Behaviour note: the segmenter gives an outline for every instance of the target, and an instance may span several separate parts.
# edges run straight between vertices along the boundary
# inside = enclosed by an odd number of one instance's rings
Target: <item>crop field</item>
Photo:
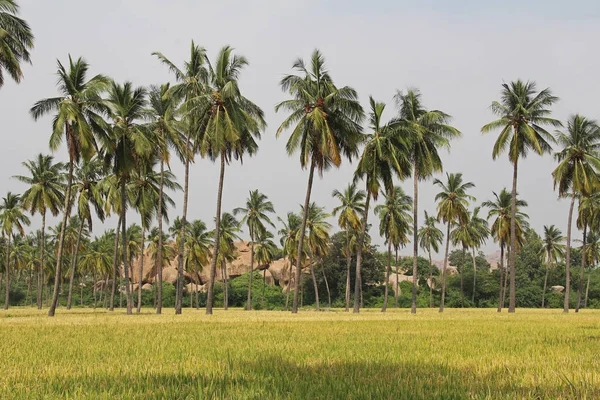
[[[312,399],[422,399],[600,398],[600,312],[591,310],[565,315],[556,310],[518,310],[515,315],[498,314],[493,310],[447,310],[442,316],[435,310],[420,310],[416,316],[405,310],[390,310],[385,315],[375,310],[366,310],[357,315],[347,314],[339,310],[318,313],[304,310],[296,316],[283,312],[265,311],[219,310],[210,318],[201,310],[185,310],[182,316],[174,316],[171,309],[159,317],[149,309],[141,315],[126,316],[120,311],[110,314],[103,310],[60,310],[54,319],[47,318],[44,312],[26,308],[0,312],[0,399],[96,398],[101,399],[254,399],[277,398]]]

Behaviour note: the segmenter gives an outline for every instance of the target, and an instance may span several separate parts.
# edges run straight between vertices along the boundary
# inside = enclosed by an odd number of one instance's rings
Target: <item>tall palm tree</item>
[[[240,240],[239,233],[241,230],[241,224],[232,214],[225,212],[221,218],[221,227],[220,234],[218,238],[218,246],[220,247],[218,263],[221,267],[224,286],[224,309],[228,310],[229,292],[229,288],[227,267],[227,263],[233,261],[237,255],[237,251],[233,241]],[[251,306],[247,306],[247,309],[251,309]],[[215,232],[213,232],[214,237],[216,238]],[[249,273],[252,274],[253,270]]]
[[[408,236],[411,232],[411,228],[412,217],[410,213],[412,208],[412,198],[404,193],[401,187],[397,186],[392,188],[391,192],[386,193],[384,203],[375,207],[374,211],[380,218],[380,235],[386,238],[386,242],[388,246],[388,263],[386,271],[384,299],[382,313],[387,310],[389,281],[391,270],[391,254],[392,246],[397,247],[410,241]]]
[[[2,231],[2,235],[7,239],[6,246],[5,279],[5,299],[4,310],[8,309],[9,304],[10,286],[10,256],[11,240],[15,233],[22,235],[24,234],[24,226],[30,224],[29,218],[25,215],[25,211],[21,205],[21,196],[8,192],[6,196],[2,198],[2,202],[0,204],[0,227]]]
[[[309,268],[313,282],[315,297],[315,301],[316,311],[320,311],[319,296],[318,287],[314,270],[315,266],[327,253],[329,245],[329,231],[332,225],[326,221],[330,216],[323,207],[319,207],[314,201],[309,204],[308,210],[301,208],[301,215],[307,214],[307,230],[305,239],[310,260]]]
[[[292,212],[288,212],[286,216],[286,221],[278,217],[278,219],[283,226],[284,227],[277,232],[281,236],[280,243],[283,247],[283,253],[288,259],[290,266],[288,280],[288,284],[286,290],[286,303],[285,307],[288,311],[289,296],[292,283],[292,269],[293,261],[298,259],[297,249],[298,250],[297,246],[300,236],[300,230],[302,223],[302,217]],[[303,247],[303,252],[306,253],[306,245],[304,242]],[[298,265],[297,268],[301,268]]]
[[[438,219],[447,224],[445,256],[442,273],[442,292],[439,312],[443,312],[445,303],[446,269],[447,268],[451,228],[454,224],[466,221],[468,217],[468,212],[467,208],[470,200],[474,200],[474,197],[467,194],[467,190],[476,186],[471,182],[463,182],[462,173],[450,174],[446,173],[447,181],[445,183],[438,179],[433,180],[434,185],[439,186],[441,190],[434,198],[438,203],[437,207]]]
[[[153,149],[152,143],[147,132],[139,122],[145,117],[146,97],[147,91],[143,88],[134,88],[130,81],[122,85],[112,81],[109,91],[108,98],[106,102],[113,123],[110,130],[110,138],[105,141],[104,153],[107,159],[113,166],[113,171],[119,180],[121,205],[120,209],[122,252],[122,258],[125,280],[125,289],[127,304],[127,315],[132,314],[133,303],[130,289],[128,265],[126,250],[126,235],[127,185],[132,173],[139,164],[140,160],[148,156]]]
[[[264,300],[266,281],[266,272],[270,264],[274,260],[277,250],[277,246],[273,241],[274,235],[270,232],[265,230],[258,235],[256,239],[255,255],[256,261],[263,271],[263,280],[262,293],[261,300],[264,307]]]
[[[34,43],[34,36],[27,22],[19,17],[19,6],[15,0],[0,0],[0,30],[2,33],[0,36],[0,88],[4,83],[4,70],[15,82],[20,83],[23,76],[21,68],[21,63],[26,62],[31,64],[29,50],[33,49]]]
[[[64,200],[64,163],[54,163],[54,158],[49,155],[38,154],[35,159],[24,162],[23,165],[29,172],[28,176],[20,175],[13,177],[29,186],[21,197],[23,207],[33,215],[39,212],[42,218],[42,222],[39,254],[40,260],[38,265],[37,288],[37,304],[38,310],[42,308],[43,267],[45,264],[45,247],[46,217],[48,209],[54,217],[60,212],[60,206]]]
[[[409,157],[408,148],[395,129],[391,125],[382,123],[382,115],[385,108],[385,103],[378,103],[370,96],[370,127],[372,133],[365,135],[365,146],[354,176],[354,180],[365,179],[367,196],[357,244],[358,248],[357,254],[354,307],[353,312],[359,313],[359,301],[361,274],[362,252],[368,217],[370,199],[377,200],[382,183],[387,193],[393,193],[393,177],[397,176],[400,180],[410,176],[411,168]]]
[[[201,153],[209,157],[213,160],[220,159],[220,171],[217,195],[217,206],[215,222],[215,238],[220,238],[221,207],[225,168],[234,158],[243,161],[244,154],[254,155],[258,149],[258,145],[255,140],[259,138],[266,125],[263,112],[258,106],[242,95],[238,82],[242,69],[249,63],[244,56],[233,55],[233,48],[226,46],[220,50],[215,64],[208,63],[209,68],[208,91],[198,98],[199,107],[206,111],[206,120],[202,128],[202,142],[200,146]],[[214,296],[214,283],[220,241],[213,249],[207,299],[206,313],[211,316]]]
[[[361,122],[364,118],[364,113],[355,90],[348,86],[336,87],[325,65],[325,59],[319,51],[314,50],[308,67],[303,59],[297,59],[292,67],[298,74],[291,74],[284,77],[280,83],[282,90],[290,94],[291,98],[280,103],[275,107],[276,111],[286,111],[290,113],[277,130],[276,137],[280,136],[283,131],[288,129],[292,131],[286,145],[288,155],[299,152],[301,168],[310,168],[304,206],[306,210],[309,206],[315,168],[322,177],[323,172],[333,167],[339,168],[343,154],[349,159],[358,155],[358,145],[362,138]],[[298,258],[297,263],[292,313],[297,313],[302,264],[302,260]],[[304,246],[304,234],[298,239],[296,255],[301,257]],[[305,232],[308,214],[305,214],[300,227],[301,232]]]
[[[495,199],[483,202],[481,206],[489,208],[487,219],[495,218],[491,225],[490,232],[495,241],[499,243],[500,247],[500,286],[499,299],[497,311],[500,313],[503,307],[506,288],[504,284],[507,276],[507,268],[504,268],[504,258],[505,249],[510,246],[512,210],[512,197],[510,192],[504,187],[500,193],[493,192]],[[517,208],[516,217],[517,246],[519,246],[520,240],[523,236],[523,232],[527,227],[527,221],[528,215],[520,211],[519,208],[528,206],[527,202],[521,199],[517,198],[516,203]]]
[[[592,230],[587,236],[587,242],[585,246],[585,251],[584,255],[586,258],[586,263],[589,267],[590,270],[595,269],[600,261],[600,235],[596,231]],[[590,280],[591,276],[591,272],[592,271],[588,272],[587,282],[583,307],[587,308]]]
[[[541,307],[545,308],[545,297],[547,286],[547,282],[549,269],[553,267],[559,259],[563,259],[565,246],[563,243],[565,239],[560,230],[553,225],[547,226],[545,224],[544,229],[543,246],[540,250],[541,256],[546,266],[546,270],[542,295]]]
[[[352,181],[343,192],[336,190],[333,191],[332,195],[340,204],[333,209],[333,215],[336,216],[339,212],[338,223],[339,227],[346,232],[346,286],[345,299],[346,303],[345,311],[348,312],[350,305],[350,272],[352,257],[352,249],[350,237],[352,231],[358,231],[360,228],[360,217],[364,212],[364,205],[366,192],[358,189],[356,183]]]
[[[52,151],[58,150],[64,138],[69,156],[67,182],[64,200],[62,225],[65,229],[71,212],[71,190],[75,165],[79,163],[81,159],[88,160],[93,156],[97,149],[95,133],[102,132],[102,122],[98,112],[104,110],[101,94],[107,87],[109,79],[101,75],[96,75],[87,81],[88,63],[80,57],[75,61],[69,56],[68,70],[58,60],[58,82],[59,96],[40,100],[31,108],[30,113],[35,120],[51,113],[55,113],[49,142],[49,146]],[[64,241],[64,230],[59,237],[57,249],[55,279],[52,299],[48,313],[50,317],[54,316],[58,301]]]
[[[254,245],[257,238],[260,235],[264,236],[266,230],[265,223],[274,228],[275,226],[266,213],[275,213],[272,202],[268,200],[267,196],[261,193],[257,190],[252,190],[246,202],[246,208],[237,208],[233,210],[233,215],[243,214],[243,219],[239,222],[242,224],[246,223],[250,236],[251,256],[249,272],[249,279],[247,299],[247,310],[251,310],[252,304],[252,277],[254,269],[255,253]]]
[[[156,215],[164,215],[163,209],[165,206],[163,202],[163,195],[165,183],[165,163],[170,170],[170,158],[171,150],[176,150],[177,154],[182,157],[185,165],[184,217],[187,215],[187,204],[189,172],[189,163],[192,158],[189,149],[189,143],[192,133],[190,128],[185,143],[181,136],[180,123],[177,119],[178,108],[181,98],[181,93],[185,92],[183,82],[171,88],[169,84],[159,86],[151,86],[148,94],[149,108],[148,113],[151,119],[148,129],[152,132],[157,151],[156,153],[160,161],[160,174],[158,195],[156,196],[157,202]],[[157,314],[162,314],[162,269],[158,269],[157,303],[156,310]],[[162,233],[163,227],[163,220],[158,219],[158,228]],[[181,296],[179,284],[180,280],[178,276],[177,296]],[[162,243],[158,246],[159,252],[163,248]],[[178,269],[178,273],[182,278],[183,272]],[[157,238],[162,241],[162,234]],[[176,73],[179,81],[181,76]],[[138,297],[142,296],[139,290]],[[181,72],[175,67],[175,71]]]
[[[205,223],[200,220],[194,220],[188,226],[185,240],[186,251],[185,268],[189,273],[194,274],[196,279],[199,279],[198,274],[202,271],[203,267],[209,263],[210,251],[211,248],[214,244],[212,233],[208,231]],[[196,307],[199,308],[198,295],[198,291],[196,287]],[[192,307],[192,303],[190,301],[190,307]]]
[[[513,166],[513,173],[509,245],[512,250],[517,249],[517,229],[516,231],[518,161],[532,151],[540,155],[550,152],[554,138],[543,126],[550,126],[557,127],[562,126],[560,122],[550,117],[550,107],[559,99],[547,88],[537,93],[535,82],[518,80],[502,85],[501,100],[492,102],[491,111],[500,118],[483,126],[481,132],[485,133],[500,129],[500,134],[494,145],[492,156],[494,160],[508,149],[509,160]],[[516,251],[511,251],[509,255],[510,279],[510,286],[509,313],[515,312],[516,298],[515,269]]]
[[[113,257],[111,277],[112,283],[110,293],[109,311],[114,311],[114,302],[116,290],[117,272],[120,266],[119,251],[119,243],[121,227],[122,223],[121,218],[121,207],[122,203],[121,196],[121,189],[118,176],[114,172],[104,176],[100,183],[102,192],[105,197],[105,214],[108,215],[114,214],[118,216],[117,225],[115,230],[115,234],[111,236],[113,241]]]
[[[461,136],[460,131],[450,125],[451,116],[439,110],[427,110],[422,103],[421,94],[418,90],[410,89],[405,93],[398,91],[395,98],[399,111],[395,124],[399,125],[402,137],[409,145],[410,160],[413,167],[413,245],[413,284],[411,313],[416,313],[416,286],[418,251],[418,181],[426,180],[436,173],[442,172],[443,168],[441,159],[439,155],[439,148],[450,148],[450,140]]]
[[[442,243],[444,236],[443,232],[436,226],[438,221],[436,217],[429,215],[425,210],[424,217],[424,224],[418,231],[418,238],[420,247],[425,251],[427,251],[429,258],[429,277],[430,295],[429,308],[433,307],[433,291],[432,271],[434,267],[432,261],[432,250],[438,253],[439,251],[439,247]]]
[[[600,128],[596,122],[579,115],[574,115],[569,118],[567,126],[567,132],[557,132],[558,143],[563,148],[554,155],[559,164],[552,173],[555,187],[558,187],[559,197],[571,197],[568,220],[565,263],[566,273],[564,312],[569,312],[570,288],[571,238],[572,216],[576,197],[583,196],[589,196],[600,186],[600,180],[596,171],[600,168],[600,160],[597,155],[600,148]]]
[[[474,272],[473,283],[473,287],[471,300],[472,304],[475,304],[475,299],[477,280],[477,275],[476,252],[487,240],[490,235],[490,230],[486,219],[479,216],[479,214],[481,207],[477,206],[473,211],[469,218],[469,228],[470,242],[472,253],[472,259]]]
[[[470,225],[470,215],[468,212],[464,218],[460,218],[455,224],[455,228],[450,233],[450,239],[454,247],[460,246],[462,249],[462,255],[460,264],[457,266],[460,279],[460,294],[461,308],[464,307],[464,266],[466,258],[466,251],[472,244],[472,239]]]
[[[591,195],[580,197],[578,210],[577,227],[583,230],[583,236],[581,253],[585,254],[586,252],[588,228],[591,230],[596,229],[600,224],[600,196],[597,192]],[[582,256],[581,265],[580,276],[577,305],[575,311],[578,312],[582,304],[582,300],[583,284],[587,258],[588,257]]]

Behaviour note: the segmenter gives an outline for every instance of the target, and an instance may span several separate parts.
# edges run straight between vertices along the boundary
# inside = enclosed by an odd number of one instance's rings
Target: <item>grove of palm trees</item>
[[[3,169],[10,172],[0,202],[0,294],[5,306],[0,315],[0,349],[11,361],[0,369],[2,398],[280,398],[594,398],[600,394],[592,347],[600,325],[600,125],[588,110],[575,110],[565,119],[554,110],[568,100],[540,80],[497,77],[494,95],[477,100],[487,117],[475,132],[458,124],[459,103],[430,96],[430,84],[404,86],[389,78],[386,93],[364,90],[366,84],[346,73],[335,49],[318,43],[261,86],[277,89],[277,101],[264,104],[247,83],[257,81],[252,47],[203,47],[201,40],[180,38],[178,48],[151,47],[145,54],[149,70],[163,73],[150,84],[140,84],[125,61],[115,59],[107,72],[94,65],[94,47],[58,56],[54,68],[44,72],[49,82],[25,110],[48,146],[15,163],[6,156]],[[8,89],[17,97],[48,38],[38,37],[17,0],[0,0],[0,98]],[[472,155],[454,149],[476,137],[494,137],[492,147],[471,150],[487,154],[487,165],[468,164]],[[280,167],[271,147],[263,149],[269,139],[294,163]],[[536,158],[546,159],[551,168],[535,170],[536,181],[525,175]],[[527,195],[530,185],[555,191],[552,198]],[[549,203],[568,204],[567,213],[544,215]],[[270,172],[249,180],[257,163],[267,164]],[[465,160],[462,171],[447,167],[450,156]],[[489,168],[489,179],[476,181],[480,169]],[[31,366],[44,366],[39,376]]]

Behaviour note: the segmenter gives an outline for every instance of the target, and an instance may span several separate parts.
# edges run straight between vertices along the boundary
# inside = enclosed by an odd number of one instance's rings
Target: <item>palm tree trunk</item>
[[[571,252],[571,236],[572,218],[575,200],[575,194],[573,193],[571,200],[568,219],[567,234],[566,262],[566,275],[565,292],[564,305],[563,312],[567,313],[569,312],[570,294],[570,274]]]
[[[142,286],[143,274],[144,256],[145,234],[145,227],[143,221],[142,221],[141,244],[140,260],[139,273],[138,278],[139,276],[138,285],[138,299],[136,312],[139,314],[141,312],[142,298]]]
[[[183,282],[184,278],[183,264],[185,247],[185,231],[187,223],[187,213],[189,189],[189,168],[190,158],[189,153],[190,137],[191,133],[188,133],[186,140],[186,160],[185,167],[184,188],[183,211],[181,221],[180,241],[179,245],[178,264],[178,272],[175,314],[181,314],[182,312]],[[162,173],[161,175],[161,181],[162,179]]]
[[[162,295],[163,273],[163,221],[162,217],[163,209],[164,174],[164,162],[161,158],[160,167],[160,174],[159,191],[157,215],[158,215],[158,229],[159,231],[158,246],[155,265],[157,272],[158,282],[156,286],[156,314],[162,314]]]
[[[430,246],[428,250],[429,260],[429,307],[433,309],[433,288],[432,271],[434,267],[432,263],[431,247]]]
[[[475,296],[477,288],[476,289],[477,279],[477,271],[476,260],[475,247],[473,247],[472,250],[472,256],[474,273],[473,284],[472,296],[471,301],[473,306],[475,306]]]
[[[10,286],[10,259],[11,237],[10,232],[7,236],[6,262],[5,263],[5,299],[4,310],[7,310],[9,308]]]
[[[388,300],[389,285],[389,281],[391,270],[391,241],[392,240],[388,239],[388,263],[386,271],[385,287],[384,292],[384,300],[381,312],[386,312]]]
[[[93,308],[95,309],[97,305],[97,293],[96,284],[97,280],[96,279],[96,275],[95,270],[92,275],[93,283],[92,282],[93,296],[94,301]]]
[[[309,205],[313,182],[315,165],[314,160],[311,160],[311,163],[307,188],[304,205],[304,211],[300,231],[297,250],[297,258],[294,295],[292,309],[292,313],[298,313],[298,301],[301,276],[303,252],[304,240],[307,222]]]
[[[69,287],[67,303],[66,309],[70,311],[72,304],[72,295],[73,285],[77,263],[78,254],[83,230],[84,229],[85,221],[82,219],[80,222],[80,226],[78,232],[76,243],[73,256],[69,281]]]
[[[118,266],[118,247],[120,235],[121,217],[119,215],[118,223],[115,234],[115,239],[113,253],[113,259],[112,278],[111,293],[110,300],[109,311],[114,311],[114,302],[116,287],[117,276]],[[119,280],[120,278],[120,272],[119,274]]]
[[[196,309],[199,310],[199,294],[198,285],[199,284],[195,283],[195,287],[196,293],[195,292],[196,302]]]
[[[349,230],[346,233],[348,246],[346,260],[347,265],[346,266],[346,290],[345,297],[346,303],[345,312],[349,312],[350,302],[350,292],[351,278],[350,280],[351,264],[352,258],[350,242],[351,239]]]
[[[448,260],[449,251],[450,229],[450,220],[447,224],[446,245],[445,254],[443,267],[442,274],[442,286],[441,301],[439,311],[440,313],[444,311],[445,302],[446,282],[446,272]]]
[[[83,301],[83,287],[84,283],[82,278],[80,277],[79,283],[80,289],[80,305],[82,308],[84,304]]]
[[[509,254],[510,280],[510,289],[509,306],[508,313],[515,313],[516,301],[516,284],[515,280],[516,274],[516,251],[517,247],[516,226],[516,210],[517,184],[518,164],[518,160],[515,160],[513,164],[513,176],[511,202],[510,238],[511,242],[510,244],[511,250]]]
[[[361,229],[359,235],[357,246],[357,255],[355,277],[356,275],[355,284],[355,291],[354,306],[353,313],[359,313],[360,308],[362,301],[359,304],[359,299],[361,298],[362,286],[361,272],[362,256],[363,246],[367,223],[369,208],[371,194],[370,196],[368,185],[366,190],[367,196],[365,203],[364,214],[361,223]]]
[[[460,284],[461,304],[461,308],[464,308],[464,270],[466,253],[466,249],[463,245],[462,256],[462,257],[460,269]]]
[[[28,273],[29,271],[27,282],[27,288],[26,295],[25,300],[26,298],[26,304],[29,306],[33,305],[32,304],[30,294],[31,296],[31,289],[33,277],[33,270],[31,269],[29,269]]]
[[[221,270],[222,278],[224,286],[224,296],[223,300],[224,302],[223,304],[224,310],[228,310],[228,285],[226,273],[225,268],[225,261],[221,261]]]
[[[415,162],[414,169],[414,180],[413,184],[414,188],[413,207],[413,280],[412,293],[411,314],[416,314],[417,291],[418,273],[418,204],[418,180],[419,170]]]
[[[247,296],[246,310],[252,310],[252,282],[254,263],[254,236],[255,235],[251,234],[251,257],[249,271],[248,289]]]
[[[329,311],[331,307],[331,296],[330,289],[329,287],[327,278],[325,273],[325,269],[323,267],[322,271],[327,292],[328,298],[328,306],[327,311]]]
[[[288,280],[288,284],[286,288],[286,295],[285,310],[288,311],[291,284],[292,280],[292,259],[291,256],[288,260],[290,264],[289,271]]]
[[[577,306],[575,312],[577,313],[581,307],[582,301],[582,297],[584,280],[586,261],[585,253],[586,249],[587,231],[587,225],[584,220],[583,237],[583,241],[581,253],[582,253],[582,257],[580,274],[580,278],[578,292],[578,299]]]
[[[129,273],[127,252],[126,221],[126,183],[125,176],[121,176],[121,200],[122,230],[121,234],[122,252],[122,259],[124,272],[125,284],[125,290],[127,311],[126,312],[127,316],[132,314],[132,298],[130,288],[130,280]]]
[[[38,271],[37,299],[37,307],[40,311],[42,307],[42,295],[44,280],[43,278],[45,261],[45,239],[46,217],[46,213],[45,208],[42,212],[42,221],[40,253],[40,263]]]
[[[589,289],[590,283],[590,278],[591,274],[589,273],[588,273],[586,289],[585,293],[584,306],[582,307],[587,308],[588,300]]]
[[[51,302],[48,313],[49,318],[55,316],[55,311],[58,304],[59,291],[59,287],[62,280],[62,263],[65,233],[68,221],[71,211],[71,193],[73,177],[74,162],[71,156],[69,163],[67,184],[65,194],[65,198],[62,223],[59,237],[57,253],[57,259],[55,273],[55,279],[53,293]],[[67,126],[67,130],[73,129],[68,125]]]
[[[547,283],[549,271],[549,266],[547,263],[546,266],[545,276],[543,289],[542,296],[541,308],[545,308],[545,295],[547,288]],[[548,252],[548,256],[550,256],[550,252]],[[550,260],[550,257],[547,259]]]
[[[217,206],[215,224],[215,234],[214,238],[215,244],[213,247],[213,253],[211,262],[210,277],[208,284],[208,288],[206,310],[206,315],[212,315],[214,296],[214,282],[216,274],[216,267],[219,250],[220,224],[223,186],[225,169],[225,154],[222,152],[220,159],[221,164],[220,169],[220,173],[217,197]]]
[[[263,269],[263,283],[262,290],[261,303],[263,306],[263,310],[264,308],[264,298],[266,282],[266,272],[267,268]]]
[[[510,258],[511,249],[509,245],[507,248],[507,258],[506,263],[507,267],[505,269],[504,281],[502,295],[502,308],[506,308],[506,294],[508,286],[509,279],[508,262]]]
[[[314,258],[310,263],[309,267],[313,283],[314,288],[315,300],[315,307],[316,311],[320,311],[319,295],[317,281],[316,282],[316,277],[314,271]]]

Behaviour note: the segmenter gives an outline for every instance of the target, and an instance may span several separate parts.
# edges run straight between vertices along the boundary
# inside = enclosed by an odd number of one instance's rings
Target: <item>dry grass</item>
[[[15,309],[0,313],[0,395],[2,399],[42,398],[179,399],[227,398],[244,399],[288,398],[307,399],[323,398],[358,399],[438,398],[443,399],[532,398],[600,398],[600,312],[588,310],[564,315],[558,310],[518,310],[516,315],[498,314],[493,310],[448,310],[441,316],[434,310],[422,310],[414,317],[405,310],[392,310],[386,314],[370,309],[357,316],[339,311],[317,313],[305,311],[295,316],[282,312],[217,311],[213,317],[206,317],[203,311],[185,310],[183,316],[174,316],[171,309],[161,316],[153,315],[149,309],[142,315],[126,316],[119,312],[112,314],[99,310],[60,310],[54,319],[45,318],[45,313],[30,309]]]

